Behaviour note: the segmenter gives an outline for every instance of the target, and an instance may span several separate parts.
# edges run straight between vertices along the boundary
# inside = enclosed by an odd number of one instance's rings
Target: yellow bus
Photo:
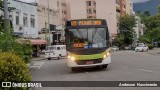
[[[111,64],[110,44],[109,39],[109,33],[107,24],[106,20],[102,19],[82,19],[80,20],[74,20],[66,21],[65,30],[65,40],[67,51],[67,63],[68,67],[70,67],[72,71],[78,70],[78,68],[83,67],[94,67],[99,66],[103,68],[107,68],[108,64]]]

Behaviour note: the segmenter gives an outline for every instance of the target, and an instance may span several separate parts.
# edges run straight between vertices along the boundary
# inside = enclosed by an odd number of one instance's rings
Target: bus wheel
[[[51,60],[51,58],[48,58],[48,60]]]
[[[76,67],[72,67],[71,70],[74,71],[78,71],[78,68]]]
[[[108,64],[104,65],[102,65],[102,68],[107,68]]]

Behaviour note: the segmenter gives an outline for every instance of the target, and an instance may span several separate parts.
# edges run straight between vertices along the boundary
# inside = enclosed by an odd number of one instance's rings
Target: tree
[[[140,40],[148,43],[152,43],[153,45],[153,42],[160,42],[160,14],[156,14],[158,15],[150,16],[150,17],[146,19],[145,25],[147,29],[146,30],[144,36],[141,37]]]
[[[120,34],[118,34],[113,41],[113,44],[119,47],[122,47],[124,43],[124,35]]]
[[[156,8],[158,9],[158,13],[160,14],[160,5]]]
[[[150,12],[148,11],[144,11],[144,15],[149,16],[150,16]]]
[[[134,28],[136,24],[136,20],[134,16],[126,15],[122,16],[120,16],[119,21],[119,27],[120,33],[124,35],[124,44],[127,45],[132,44],[133,40],[133,35],[134,31],[133,28]]]
[[[4,20],[3,16],[0,16],[1,17],[0,20],[0,50],[3,52],[13,51],[16,55],[18,55],[24,59],[21,60],[24,60],[27,64],[31,58],[31,47],[29,43],[27,42],[29,41],[21,41],[20,43],[16,41],[18,38],[16,38],[12,35],[13,29],[14,28],[9,27],[11,31],[10,31],[9,35],[8,33],[5,33],[4,28]],[[0,0],[0,10],[3,11],[3,4],[2,0]],[[8,12],[9,10],[9,12],[15,9],[16,8],[10,7],[9,8]]]
[[[152,29],[160,26],[160,15],[159,14],[157,15],[151,16],[148,18],[147,18],[145,23],[144,23],[147,29],[147,31],[153,30]]]

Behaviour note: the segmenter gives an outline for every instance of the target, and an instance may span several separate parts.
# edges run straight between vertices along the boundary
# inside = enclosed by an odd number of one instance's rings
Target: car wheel
[[[143,48],[142,51],[143,52],[144,52]]]

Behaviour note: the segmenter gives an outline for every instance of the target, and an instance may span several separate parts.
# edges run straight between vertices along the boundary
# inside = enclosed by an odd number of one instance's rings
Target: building
[[[93,18],[106,19],[108,24],[108,27],[110,32],[110,36],[115,35],[117,32],[117,26],[116,11],[116,5],[115,0],[67,0],[67,5],[68,13],[70,14],[67,14],[68,16],[69,21],[71,19],[80,19]]]
[[[140,39],[138,38],[143,35],[145,30],[145,25],[141,23],[141,18],[139,16],[135,16],[136,22],[136,27],[134,27],[134,28],[136,35],[135,34],[136,38],[136,39]]]
[[[13,11],[9,12],[9,17],[12,23],[14,31],[12,32],[16,35],[21,35],[26,38],[38,38],[38,27],[37,12],[37,4],[35,3],[28,3],[17,0],[8,0],[9,4],[10,2],[9,7],[14,7],[15,9]]]
[[[38,29],[39,33],[41,39],[48,40],[48,42],[53,43],[53,35],[55,32],[56,25],[59,25],[60,23],[59,19],[60,21],[59,12],[56,10],[58,10],[57,7],[57,0],[38,0],[38,10],[37,8],[38,16],[38,27],[39,25]],[[49,32],[49,27],[50,29],[50,35]],[[49,10],[48,8],[49,6]]]
[[[133,4],[132,0],[116,0],[116,6],[117,18],[120,16],[128,14],[129,15],[135,14],[134,13],[133,8]]]
[[[64,35],[63,31],[65,23],[65,22],[67,19],[67,11],[66,4],[65,0],[38,0],[38,10],[37,8],[38,14],[38,26],[39,26],[38,28],[39,34],[42,39],[48,40],[50,39],[52,45],[53,44],[57,44],[58,42],[62,42],[60,41],[61,37],[62,36]],[[48,23],[50,24],[50,29],[51,33],[49,36],[49,29],[48,31],[49,26]],[[48,6],[49,8],[49,15],[48,12]],[[50,35],[50,38],[49,37]]]
[[[126,14],[130,15],[134,15],[135,13],[133,10],[133,1],[131,0],[126,0]]]

